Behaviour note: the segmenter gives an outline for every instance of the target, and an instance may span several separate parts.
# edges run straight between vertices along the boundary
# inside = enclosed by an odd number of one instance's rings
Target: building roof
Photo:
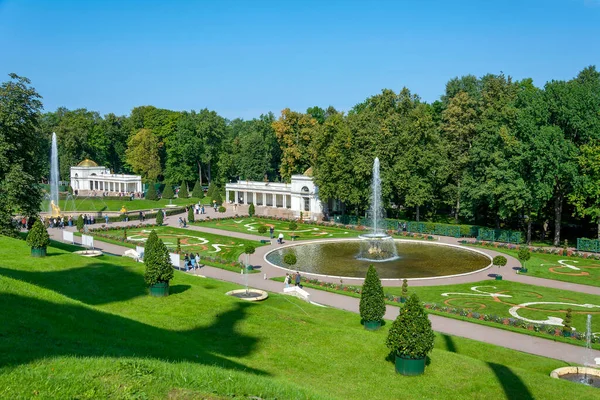
[[[311,167],[309,167],[302,175],[310,177],[314,176],[313,175],[313,168]]]
[[[92,160],[88,159],[85,159],[76,166],[81,167],[98,167],[98,164]]]

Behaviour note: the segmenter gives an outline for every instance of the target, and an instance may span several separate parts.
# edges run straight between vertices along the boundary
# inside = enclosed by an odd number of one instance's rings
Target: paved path
[[[443,333],[472,339],[528,353],[557,359],[572,363],[591,363],[596,358],[600,357],[600,351],[587,349],[582,347],[527,335],[430,314],[429,316],[434,330]],[[269,265],[263,259],[264,255],[276,246],[287,246],[292,242],[282,245],[274,245],[258,247],[256,253],[252,255],[251,263],[261,267],[261,273],[248,275],[249,286],[273,292],[281,292],[284,284],[264,278],[285,275],[285,270]],[[506,279],[530,284],[595,294],[600,294],[599,288],[531,277],[508,272],[513,270],[509,267],[519,265],[518,260],[507,256],[509,262],[502,273]],[[320,304],[357,313],[359,309],[359,299],[324,291],[306,288],[311,296],[311,300]],[[466,276],[428,280],[411,280],[411,286],[452,284],[457,283],[481,281],[490,278],[489,274],[495,272],[487,270]],[[212,267],[203,267],[200,272],[203,276],[244,285],[243,278],[240,274]],[[265,239],[263,237],[244,233],[229,232],[193,225],[188,229],[253,240]],[[121,255],[128,248],[99,241],[94,241],[97,248],[110,254]],[[394,320],[398,314],[398,307],[387,305],[385,319]],[[50,228],[49,232],[54,240],[62,240],[62,230]],[[177,225],[178,215],[165,218],[165,223],[173,226]],[[455,244],[455,239],[442,237],[440,241]],[[484,251],[492,256],[501,254],[486,248]],[[124,226],[133,224],[120,222],[111,225]],[[393,281],[385,281],[386,285],[398,283]],[[75,237],[76,241],[80,244],[80,237]],[[148,223],[155,222],[148,219]],[[311,311],[308,306],[305,310]]]

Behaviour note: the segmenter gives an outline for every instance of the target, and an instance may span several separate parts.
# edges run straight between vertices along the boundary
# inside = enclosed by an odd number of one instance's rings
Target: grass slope
[[[261,304],[248,304],[223,294],[236,286],[228,283],[199,278],[176,272],[169,298],[149,298],[143,282],[143,265],[124,259],[105,256],[93,260],[82,258],[59,249],[49,248],[49,256],[43,259],[32,259],[24,242],[0,236],[0,398],[221,398],[340,399],[438,398],[443,399],[525,399],[566,397],[584,399],[597,399],[597,390],[572,383],[548,378],[549,372],[565,363],[450,336],[438,335],[425,376],[406,378],[395,374],[384,344],[389,324],[377,332],[367,332],[360,326],[357,315],[338,310],[313,306],[275,293]]]

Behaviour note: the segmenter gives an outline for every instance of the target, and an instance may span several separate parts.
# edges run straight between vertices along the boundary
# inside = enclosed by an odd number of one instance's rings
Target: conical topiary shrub
[[[253,217],[255,213],[255,208],[254,203],[250,203],[248,211],[248,215],[251,217]]]
[[[83,231],[85,223],[84,222],[83,215],[80,214],[77,219],[76,224],[77,229],[79,232]]]
[[[28,233],[26,240],[27,244],[31,247],[31,255],[34,257],[46,257],[46,249],[50,242],[49,235],[46,228],[40,219],[36,219],[36,220],[31,229]]]
[[[164,220],[163,210],[159,209],[157,212],[156,219],[156,224],[160,226],[161,225],[163,224]]]
[[[215,190],[215,186],[212,181],[211,183],[210,181],[207,191],[207,197],[212,198],[213,195]]]
[[[174,192],[171,184],[167,182],[163,191],[162,196],[163,199],[173,199],[174,197]]]
[[[215,189],[213,193],[212,198],[213,202],[216,202],[217,205],[221,205],[223,202],[219,189]]]
[[[188,222],[195,222],[194,207],[195,206],[191,205],[188,208]]]
[[[204,196],[202,186],[199,180],[197,180],[192,191],[192,197],[195,198],[202,199]]]
[[[189,197],[188,188],[187,189],[187,184],[184,180],[184,182],[182,182],[178,193],[178,198],[183,199],[185,199]]]
[[[384,292],[377,272],[373,265],[371,264],[368,269],[362,290],[359,307],[360,315],[363,321],[365,328],[369,330],[377,330],[381,325],[382,320],[386,310]]]
[[[148,188],[145,197],[146,200],[158,200],[158,196],[156,190],[154,182],[150,182],[148,185]]]
[[[154,229],[150,234],[147,240],[144,252],[144,261],[146,268],[144,276],[145,281],[150,287],[150,294],[155,297],[159,297],[168,296],[168,286],[169,282],[173,277],[173,267],[171,263],[169,252],[166,246],[158,237]]]
[[[416,294],[413,293],[405,304],[400,310],[399,314],[389,331],[386,343],[391,352],[395,353],[396,361],[396,371],[404,375],[419,375],[424,372],[426,355],[433,349],[435,336],[431,327],[431,323],[425,311]]]

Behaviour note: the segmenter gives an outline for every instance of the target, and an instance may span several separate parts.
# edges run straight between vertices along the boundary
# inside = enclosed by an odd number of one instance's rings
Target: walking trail
[[[463,337],[532,354],[556,359],[571,363],[589,363],[596,359],[600,360],[600,351],[587,349],[583,347],[490,327],[445,317],[429,314],[433,329],[440,333]],[[250,264],[259,268],[261,273],[248,275],[248,282],[251,287],[276,293],[283,292],[283,284],[269,279],[273,277],[284,276],[288,270],[273,266],[265,261],[264,256],[274,248],[296,244],[292,241],[279,245],[273,239],[272,244],[255,248],[256,252],[250,257]],[[504,255],[509,260],[502,273],[505,280],[590,294],[600,295],[600,288],[590,286],[538,278],[517,274],[513,268],[520,266],[519,261],[512,257],[487,249],[477,249],[491,256]],[[323,305],[358,313],[360,299],[315,289],[304,288],[310,295],[311,301]],[[424,280],[411,280],[411,286],[433,286],[474,282],[489,280],[495,272],[488,268],[468,275]],[[201,270],[202,276],[245,285],[241,274],[217,268],[205,266]],[[188,229],[196,231],[258,241],[265,237],[250,234],[226,231],[191,224]],[[94,240],[95,247],[103,252],[120,256],[129,248]],[[385,319],[391,321],[398,315],[399,307],[387,305]],[[209,210],[207,215],[196,215],[196,219],[203,219],[209,217],[221,217],[234,216],[233,211],[229,210],[224,214],[217,214]],[[58,229],[48,229],[52,239],[62,241],[62,231]],[[164,225],[177,226],[178,215],[166,217]],[[440,243],[458,244],[458,238],[440,237]],[[401,285],[401,280],[382,281],[383,286],[394,286]],[[338,283],[339,278],[318,276],[320,280]],[[121,222],[110,224],[114,226],[129,226],[137,224],[137,222]],[[358,284],[362,283],[362,279],[343,279]],[[75,237],[76,243],[81,243],[81,237]],[[75,231],[74,227],[64,229]],[[153,219],[146,223],[155,223]]]

